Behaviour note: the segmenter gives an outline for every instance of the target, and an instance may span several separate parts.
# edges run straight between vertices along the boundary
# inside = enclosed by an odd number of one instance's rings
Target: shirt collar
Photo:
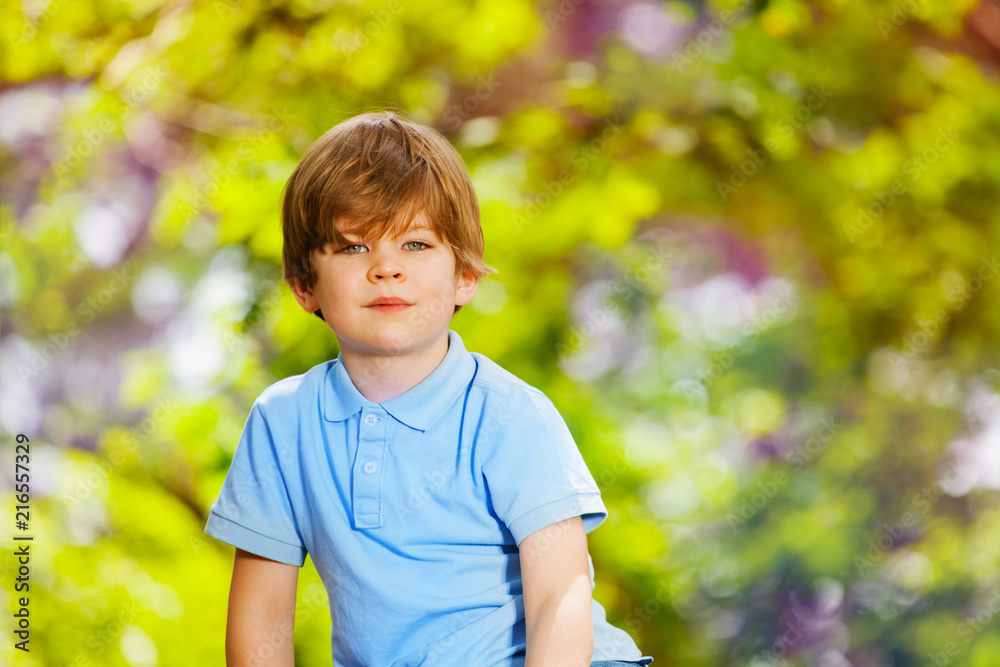
[[[425,431],[441,417],[467,387],[472,380],[477,366],[475,359],[466,350],[460,336],[455,331],[448,329],[449,347],[445,357],[432,373],[417,385],[400,395],[376,405],[359,393],[347,372],[340,354],[327,372],[324,384],[324,414],[328,421],[342,421],[357,413],[364,407],[379,406],[400,422],[414,429]]]

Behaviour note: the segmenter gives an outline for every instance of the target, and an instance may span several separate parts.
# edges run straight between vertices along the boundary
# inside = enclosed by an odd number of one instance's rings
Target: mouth
[[[374,300],[365,307],[382,312],[398,312],[410,308],[411,304],[397,297],[385,297]]]

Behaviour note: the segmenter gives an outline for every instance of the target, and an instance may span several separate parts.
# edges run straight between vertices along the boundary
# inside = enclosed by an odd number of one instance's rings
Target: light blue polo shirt
[[[443,361],[428,377],[404,394],[377,404],[359,394],[339,357],[268,387],[253,405],[218,500],[213,504],[205,531],[220,540],[264,557],[300,567],[309,553],[328,591],[332,621],[332,655],[338,667],[444,665],[523,666],[526,637],[518,545],[526,536],[556,522],[579,515],[588,533],[608,516],[599,491],[561,415],[546,396],[479,353],[467,353],[459,334],[449,329],[449,349]],[[603,607],[593,600],[594,660],[638,660],[643,656],[627,633],[607,623]]]

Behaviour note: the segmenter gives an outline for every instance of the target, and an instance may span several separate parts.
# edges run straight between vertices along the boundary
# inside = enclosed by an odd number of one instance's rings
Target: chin
[[[370,339],[377,348],[384,353],[392,355],[405,353],[418,342],[419,336],[415,336],[408,328],[400,325],[386,324],[373,333]]]

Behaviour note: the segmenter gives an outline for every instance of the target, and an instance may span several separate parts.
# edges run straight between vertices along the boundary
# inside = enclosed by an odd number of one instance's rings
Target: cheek
[[[323,282],[322,290],[316,292],[316,296],[321,302],[325,303],[327,308],[331,309],[339,307],[352,300],[350,289],[345,289],[345,285],[343,281],[336,280],[329,278]]]
[[[453,310],[456,293],[454,284],[443,280],[438,286],[434,294],[435,305],[439,306],[442,311],[447,310],[450,314]]]

